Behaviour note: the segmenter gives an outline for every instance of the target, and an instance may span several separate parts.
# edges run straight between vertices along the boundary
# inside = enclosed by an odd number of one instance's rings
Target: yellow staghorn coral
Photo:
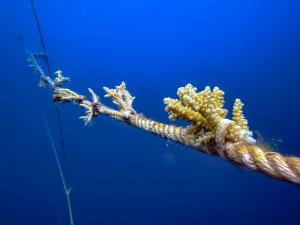
[[[228,112],[224,107],[224,92],[217,87],[214,88],[212,92],[208,85],[202,92],[197,92],[197,89],[190,84],[189,84],[184,87],[179,88],[177,93],[180,98],[177,100],[169,98],[165,98],[164,101],[166,105],[166,110],[169,114],[170,120],[182,119],[192,124],[193,125],[189,128],[193,134],[198,134],[200,136],[199,141],[202,140],[207,143],[207,138],[203,139],[203,136],[209,137],[215,140],[216,144],[221,144],[227,141],[233,141],[235,142],[242,141],[249,144],[255,144],[255,141],[252,137],[252,132],[249,131],[247,124],[247,120],[244,118],[242,110],[243,105],[239,99],[236,100],[233,109],[233,120],[226,119]]]
[[[238,99],[234,102],[232,113],[232,119],[227,118],[228,110],[224,108],[224,92],[217,87],[213,88],[207,87],[202,91],[198,92],[196,88],[189,84],[178,89],[178,99],[165,98],[164,100],[169,117],[172,121],[182,119],[190,124],[186,127],[182,127],[160,123],[145,117],[134,110],[133,105],[134,98],[127,89],[124,81],[114,89],[103,87],[106,93],[105,97],[111,98],[113,102],[119,109],[114,109],[103,104],[96,93],[92,90],[88,89],[92,97],[91,100],[69,89],[61,87],[63,83],[71,80],[63,76],[61,71],[56,72],[56,78],[52,79],[48,76],[46,76],[37,62],[34,54],[30,54],[28,61],[30,66],[36,72],[40,74],[40,80],[44,87],[48,87],[51,91],[55,102],[62,103],[73,103],[85,109],[87,114],[81,117],[85,122],[85,124],[89,123],[97,116],[103,115],[154,134],[161,137],[172,140],[176,142],[213,156],[219,156],[235,165],[239,165],[275,178],[300,185],[300,158],[284,156],[256,143],[252,136],[252,132],[249,130],[248,123],[243,113],[243,103]]]
[[[249,130],[248,126],[248,122],[245,118],[242,110],[244,105],[241,101],[240,99],[236,99],[234,103],[233,109],[233,113],[232,111],[233,116],[232,120],[244,130]]]

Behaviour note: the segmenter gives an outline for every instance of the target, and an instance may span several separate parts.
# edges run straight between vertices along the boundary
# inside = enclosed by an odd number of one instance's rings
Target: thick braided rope
[[[252,170],[258,171],[274,178],[298,184],[300,185],[300,159],[296,157],[287,157],[275,152],[263,150],[259,146],[255,145],[239,144],[235,145],[231,144],[227,144],[225,148],[226,156],[228,160],[239,164],[247,167]]]
[[[102,105],[95,97],[96,102],[90,102],[84,97],[70,90],[54,86],[53,95],[55,101],[64,103],[71,102],[82,107],[86,108],[91,115],[91,118],[101,115],[105,115],[112,118],[140,128],[159,136],[169,139],[211,155],[217,155],[236,164],[248,167],[248,168],[265,174],[274,178],[294,183],[300,185],[300,158],[294,157],[286,157],[271,151],[266,151],[262,149],[257,145],[226,143],[224,139],[225,135],[226,129],[220,129],[219,133],[224,135],[217,135],[216,141],[219,143],[211,145],[209,141],[210,136],[206,136],[207,141],[204,141],[203,136],[200,142],[198,141],[199,137],[188,133],[186,128],[163,124],[146,118],[136,113],[130,114],[115,110],[109,107]],[[51,88],[55,84],[50,79],[44,80]]]
[[[300,185],[300,158],[294,157],[287,157],[275,152],[263,150],[263,149],[256,145],[252,145],[241,143],[234,144],[232,143],[225,143],[221,152],[217,150],[218,146],[201,146],[197,145],[196,140],[193,136],[186,134],[186,129],[178,127],[167,125],[153,121],[143,117],[135,116],[129,123],[133,125],[155,134],[175,141],[191,147],[208,154],[213,155],[217,155],[235,164],[249,168],[251,170],[257,171],[274,178],[286,181]],[[224,152],[220,155],[223,150]]]
[[[170,139],[174,141],[193,148],[210,155],[219,156],[237,165],[245,166],[250,169],[281,180],[286,181],[300,185],[300,158],[294,157],[287,157],[275,152],[263,150],[263,149],[256,145],[252,145],[241,143],[224,143],[220,152],[219,146],[214,144],[200,145],[197,141],[197,137],[189,134],[186,128],[163,124],[144,117],[140,115],[133,115],[128,118],[124,117],[122,113],[105,106],[98,105],[98,110],[95,116],[100,115],[105,115],[117,120],[142,129],[164,138]],[[89,106],[91,103],[87,101],[83,102]]]

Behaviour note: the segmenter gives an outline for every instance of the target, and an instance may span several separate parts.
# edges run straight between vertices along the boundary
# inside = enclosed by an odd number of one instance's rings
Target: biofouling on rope
[[[286,181],[300,185],[300,158],[294,157],[287,157],[280,154],[259,146],[254,138],[242,111],[243,103],[237,98],[234,104],[232,111],[232,119],[227,118],[228,110],[224,108],[224,92],[217,87],[211,90],[208,86],[202,91],[198,92],[196,88],[189,84],[178,89],[178,99],[165,98],[166,111],[169,115],[169,119],[173,121],[179,119],[181,119],[191,124],[186,127],[182,127],[160,123],[147,118],[136,112],[133,107],[134,98],[126,88],[125,82],[113,89],[103,87],[106,93],[105,97],[111,98],[113,102],[119,109],[113,109],[103,104],[98,96],[92,89],[88,89],[91,95],[91,100],[88,100],[86,96],[81,95],[69,89],[62,87],[63,83],[71,80],[68,77],[64,77],[61,71],[56,72],[57,77],[53,79],[43,73],[35,58],[34,54],[30,54],[28,60],[32,68],[40,74],[40,86],[48,86],[52,93],[54,101],[60,103],[73,103],[86,109],[86,115],[80,117],[87,124],[91,122],[97,116],[104,115],[132,126],[134,126],[159,136],[193,148],[202,152],[215,156],[219,156],[233,163],[281,180]]]

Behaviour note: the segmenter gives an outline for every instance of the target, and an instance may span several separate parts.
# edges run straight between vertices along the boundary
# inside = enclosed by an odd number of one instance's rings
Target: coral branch
[[[66,88],[62,88],[62,83],[70,81],[69,77],[64,77],[61,70],[56,72],[56,78],[52,79],[44,74],[43,70],[37,62],[38,55],[30,54],[28,59],[29,65],[36,72],[40,74],[40,86],[47,87],[52,91],[54,101],[61,103],[72,103],[86,109],[86,115],[80,117],[87,124],[91,122],[94,118],[100,115],[104,115],[114,119],[147,131],[159,136],[193,148],[210,155],[219,156],[233,164],[246,167],[272,177],[278,179],[290,182],[300,185],[300,159],[296,157],[286,157],[266,149],[257,145],[248,126],[248,123],[242,111],[243,103],[237,98],[234,104],[232,112],[233,118],[227,119],[228,110],[224,108],[224,92],[217,87],[213,88],[207,87],[202,91],[198,92],[196,88],[189,84],[178,89],[178,99],[165,98],[164,100],[169,117],[171,121],[181,119],[190,124],[186,127],[182,127],[160,123],[146,118],[136,112],[133,107],[134,98],[127,89],[124,81],[114,89],[103,87],[106,93],[105,97],[111,98],[114,104],[118,106],[118,110],[113,109],[103,104],[96,93],[91,89],[88,90],[92,98],[90,102],[86,97]]]
[[[97,114],[97,108],[100,104],[99,97],[92,89],[88,88],[88,90],[90,93],[92,97],[92,102],[89,104],[81,104],[82,106],[86,108],[86,114],[85,116],[81,116],[80,119],[83,119],[85,121],[85,125],[89,124],[92,120]]]
[[[135,97],[132,96],[126,88],[126,86],[125,82],[122,82],[121,85],[115,87],[117,88],[113,89],[110,89],[106,87],[103,87],[103,88],[106,93],[105,97],[107,98],[111,98],[112,99],[114,104],[118,106],[121,112],[123,112],[125,117],[128,118],[132,114],[136,114],[136,113],[132,106]]]

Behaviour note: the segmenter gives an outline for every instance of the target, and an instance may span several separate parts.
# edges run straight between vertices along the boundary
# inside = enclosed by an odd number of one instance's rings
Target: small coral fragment
[[[90,124],[95,114],[94,109],[93,111],[93,107],[89,108],[86,110],[86,115],[84,116],[78,117],[81,119],[85,122],[85,126],[86,125]]]
[[[106,87],[103,87],[103,88],[106,93],[105,97],[108,98],[112,98],[113,103],[119,107],[121,112],[123,113],[124,117],[128,117],[129,119],[130,114],[136,114],[135,110],[133,108],[133,102],[135,98],[130,93],[126,88],[126,86],[125,82],[122,82],[121,85],[117,86],[116,87],[115,89],[111,89]]]
[[[47,77],[42,68],[39,64],[37,60],[37,58],[40,58],[44,56],[43,53],[34,53],[28,52],[28,59],[27,57],[28,66],[32,69],[34,73],[38,73],[40,75],[39,86],[44,88],[48,86],[49,88],[53,90],[55,88],[54,83],[48,75]]]
[[[57,70],[55,73],[56,76],[57,74],[57,76],[54,81],[55,86],[57,87],[61,87],[62,85],[62,83],[66,82],[70,82],[70,78],[69,77],[65,77],[62,75],[62,71],[61,70]]]
[[[82,104],[83,107],[86,108],[86,115],[84,116],[78,117],[83,120],[84,120],[85,124],[86,125],[90,123],[95,116],[97,112],[97,105],[100,105],[99,97],[92,89],[88,88],[88,90],[90,93],[92,97],[92,101],[91,103],[87,105],[88,104]]]

